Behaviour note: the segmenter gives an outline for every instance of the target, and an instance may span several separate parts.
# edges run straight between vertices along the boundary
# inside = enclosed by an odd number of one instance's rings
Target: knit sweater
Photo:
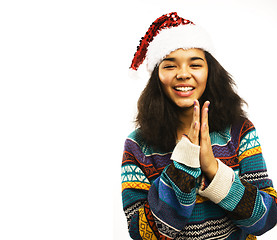
[[[272,182],[268,177],[267,171],[258,137],[254,125],[246,118],[241,123],[228,127],[224,131],[210,133],[211,142],[214,155],[218,162],[218,170],[213,180],[209,181],[201,171],[199,163],[199,151],[198,146],[191,144],[184,136],[172,152],[161,152],[146,144],[141,136],[139,128],[130,134],[125,143],[122,165],[122,190],[123,208],[127,218],[129,233],[132,239],[138,240],[143,239],[193,239],[197,240],[204,239],[254,239],[275,226],[277,221],[277,195]]]

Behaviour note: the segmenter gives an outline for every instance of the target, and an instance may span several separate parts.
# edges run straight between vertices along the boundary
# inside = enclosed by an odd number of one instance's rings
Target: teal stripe
[[[189,174],[195,178],[199,177],[201,174],[201,169],[199,168],[191,168],[179,163],[175,161],[173,161],[174,165],[176,168],[181,170]]]
[[[125,207],[130,205],[140,200],[146,200],[147,198],[147,192],[145,191],[133,189],[125,189],[122,193],[123,206],[125,209]]]
[[[210,137],[212,146],[214,145],[223,146],[227,145],[227,144],[231,139],[231,126],[228,127],[224,130],[223,131],[215,132],[210,133]]]
[[[253,156],[247,157],[240,162],[240,167],[241,169],[240,173],[241,175],[245,173],[252,172],[254,172],[258,170],[264,170],[266,169],[266,165],[264,160],[262,154],[258,154]]]
[[[219,204],[221,207],[229,211],[233,211],[236,207],[239,202],[242,198],[244,194],[245,188],[237,175],[235,175],[235,179],[228,194],[227,195]]]
[[[200,222],[205,221],[208,219],[218,219],[222,217],[226,216],[226,212],[220,207],[214,203],[210,201],[207,201],[200,204],[196,204],[191,215],[190,220],[189,218],[189,223]]]

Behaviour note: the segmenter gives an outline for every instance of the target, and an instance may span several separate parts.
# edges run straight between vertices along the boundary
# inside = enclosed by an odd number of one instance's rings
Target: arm
[[[164,235],[170,238],[175,238],[178,233],[183,229],[191,215],[196,202],[196,179],[200,176],[201,172],[199,164],[199,146],[191,144],[187,138],[183,137],[181,141],[177,145],[173,151],[171,159],[174,160],[173,163],[166,167],[159,178],[156,179],[150,189],[148,197],[149,204],[158,226],[160,226],[159,231]],[[193,167],[186,166],[184,162],[188,162],[192,163]]]
[[[247,119],[242,128],[240,139],[240,143],[238,147],[238,156],[240,168],[240,175],[235,174],[233,170],[218,160],[218,170],[214,178],[208,187],[204,190],[200,190],[200,195],[207,197],[225,210],[236,225],[249,234],[260,235],[264,233],[276,225],[277,219],[276,196],[276,192],[273,188],[271,180],[267,178],[267,173],[265,164],[256,132],[254,126]]]
[[[189,167],[183,164],[188,155],[183,154],[183,148],[190,149],[190,161],[199,161],[199,147],[192,144],[184,137],[177,145],[172,155],[174,159],[173,163],[164,168],[160,176],[151,184],[149,180],[143,170],[143,165],[139,164],[143,161],[143,152],[131,151],[136,143],[129,140],[126,141],[125,150],[122,166],[122,190],[123,206],[127,219],[130,236],[134,239],[143,239],[147,236],[151,236],[155,239],[173,239],[183,228],[186,224],[193,210],[196,198],[196,178],[202,173],[199,167],[195,168]]]

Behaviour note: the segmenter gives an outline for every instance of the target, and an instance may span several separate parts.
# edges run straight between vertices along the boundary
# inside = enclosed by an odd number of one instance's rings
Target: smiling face
[[[200,49],[190,49],[186,50],[182,49],[177,49],[165,57],[162,61],[159,66],[159,77],[162,84],[163,89],[166,95],[178,106],[182,108],[189,108],[194,105],[194,100],[199,99],[205,91],[208,75],[208,65],[206,60],[204,51]]]

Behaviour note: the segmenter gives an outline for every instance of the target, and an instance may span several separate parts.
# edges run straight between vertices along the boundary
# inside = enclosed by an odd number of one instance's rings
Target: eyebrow
[[[161,61],[176,61],[176,58],[165,58]]]
[[[200,57],[193,57],[189,60],[193,61],[196,60],[200,60],[204,61],[204,59]]]
[[[204,59],[200,57],[192,57],[191,56],[190,61],[199,60],[205,61],[204,60]],[[165,58],[161,61],[174,61],[172,62],[176,61],[176,58]]]

